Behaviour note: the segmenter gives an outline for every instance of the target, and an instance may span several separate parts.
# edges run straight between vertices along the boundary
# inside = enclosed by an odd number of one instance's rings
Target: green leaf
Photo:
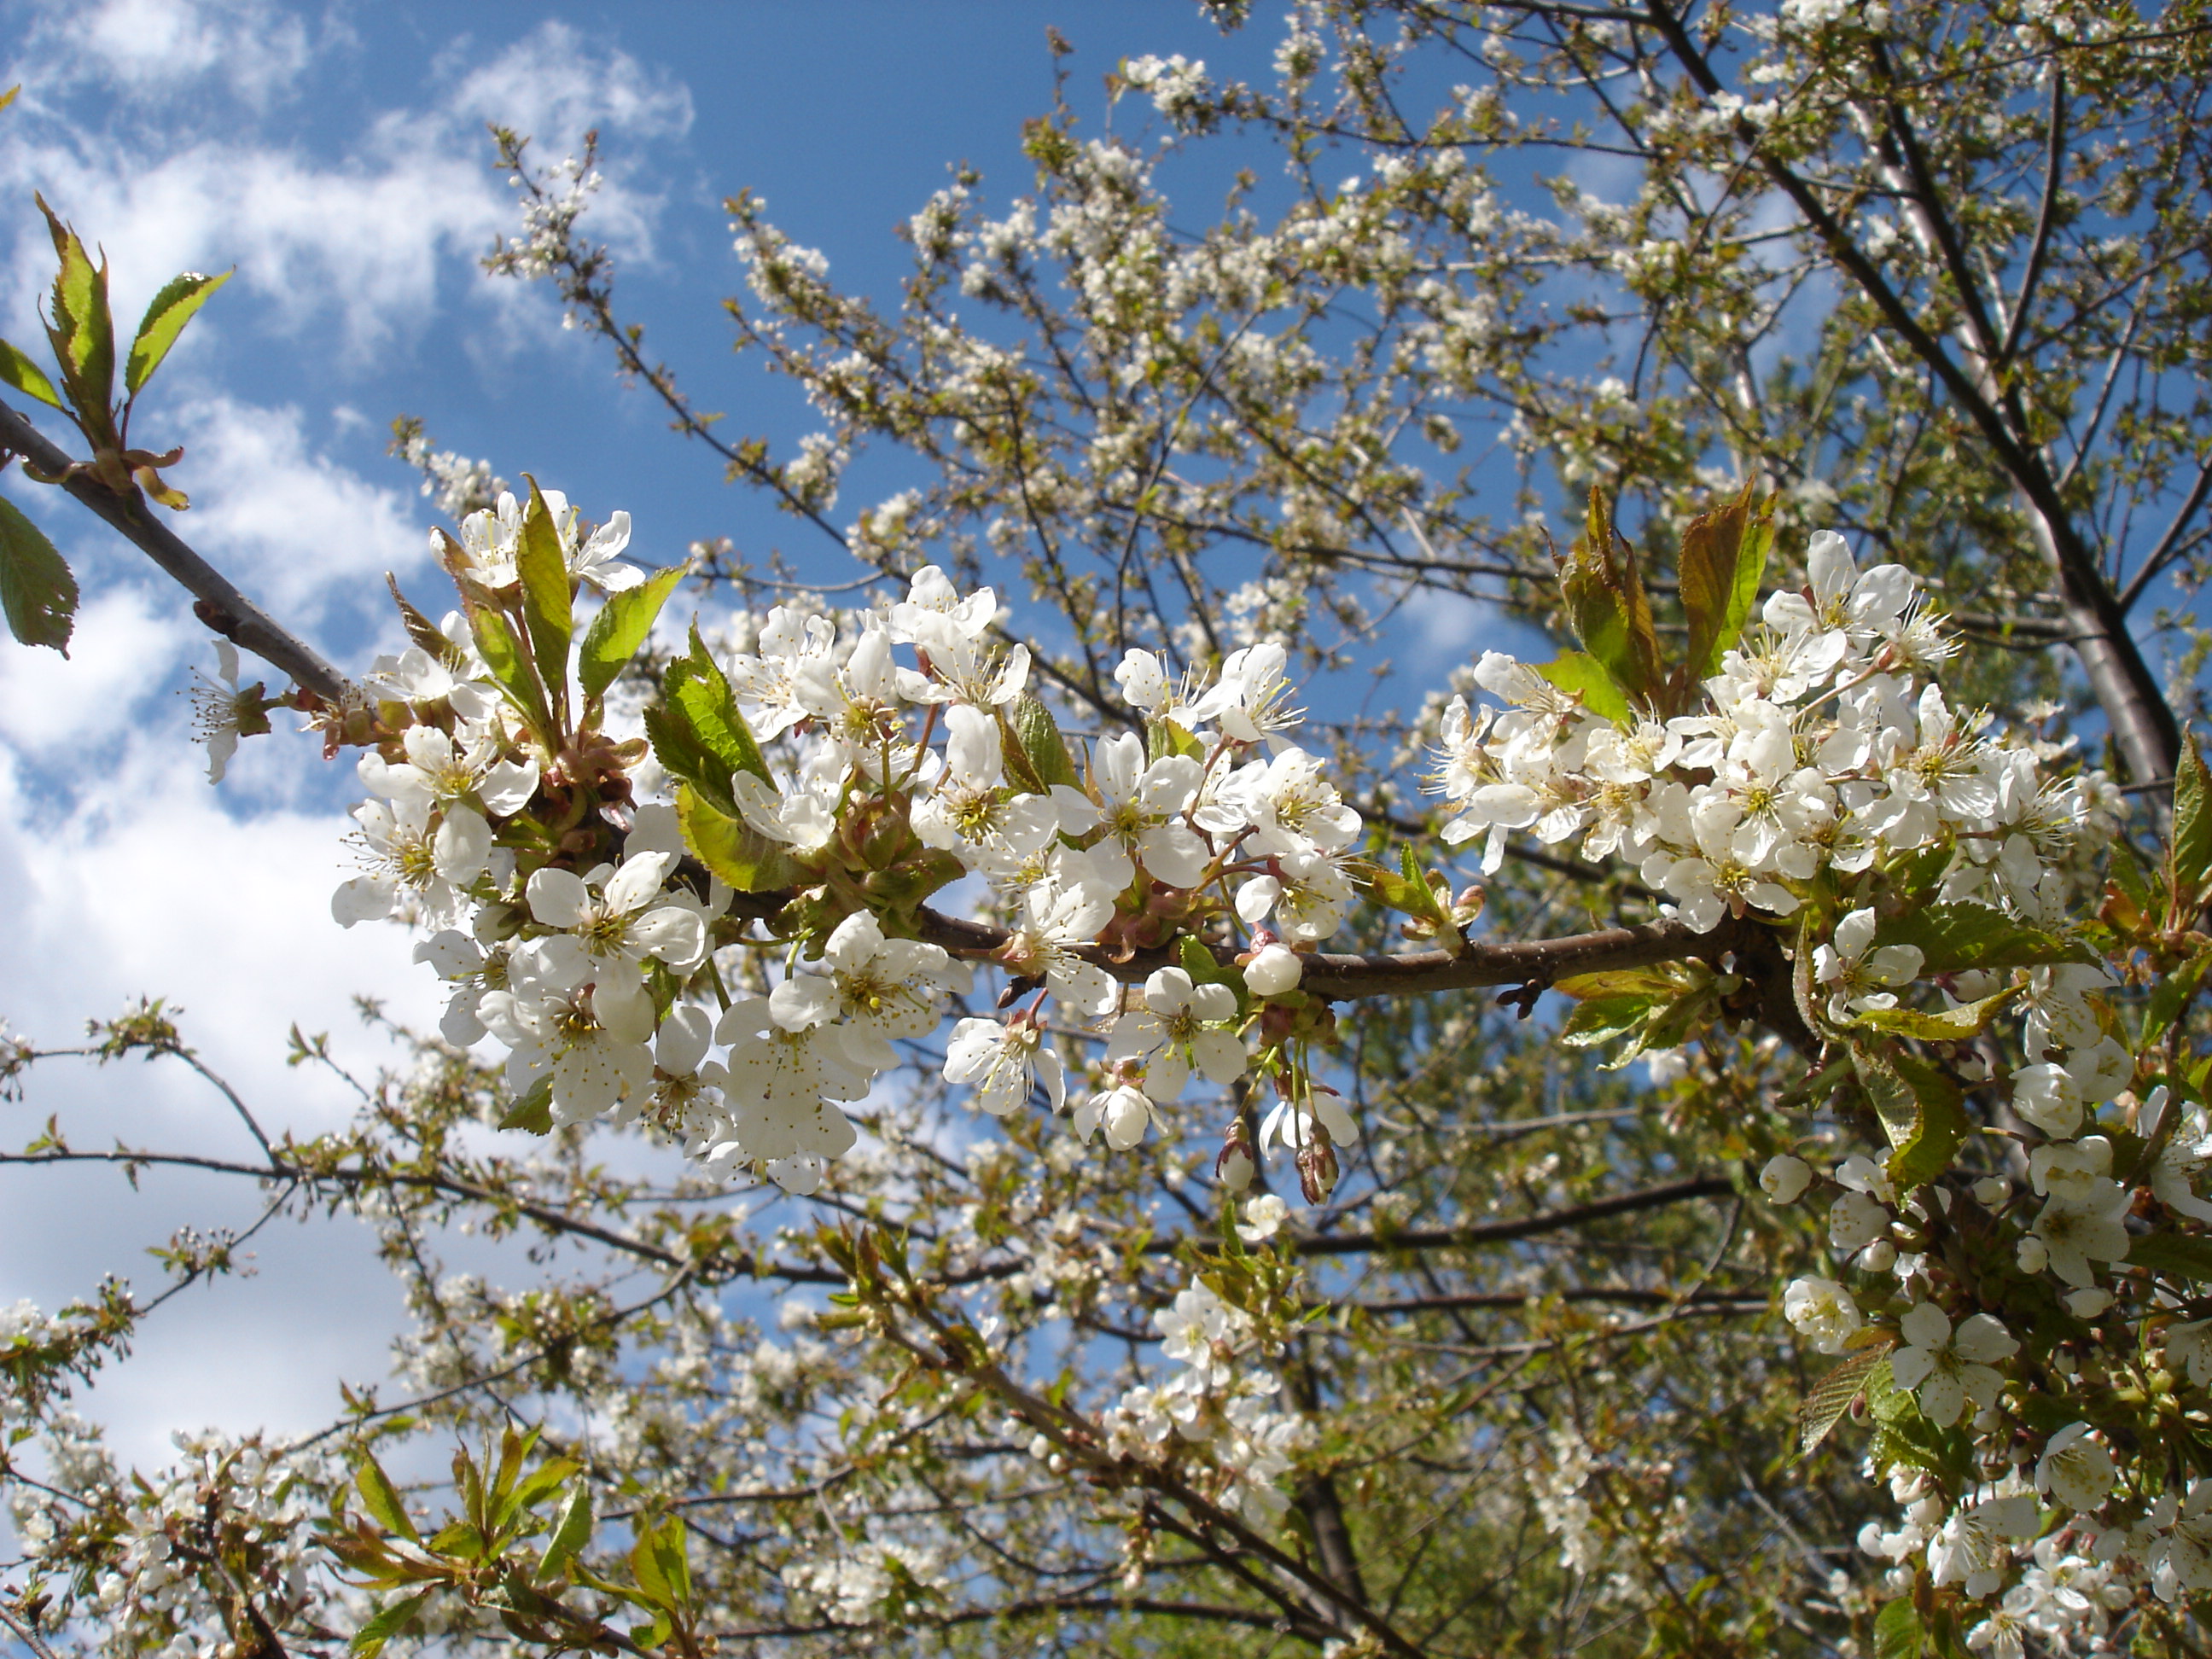
[[[1964,1109],[1963,1093],[1957,1083],[1937,1067],[1901,1049],[1878,1051],[1869,1044],[1856,1041],[1850,1046],[1854,1068],[1875,1107],[1893,1150],[1887,1172],[1900,1189],[1917,1188],[1937,1177],[1948,1166],[1972,1127]]]
[[[520,1513],[535,1508],[579,1470],[580,1466],[572,1460],[556,1457],[546,1460],[522,1478],[501,1503],[497,1518],[499,1525],[504,1529]]]
[[[1560,1028],[1558,1040],[1570,1047],[1592,1047],[1629,1036],[1647,1021],[1657,1002],[1651,995],[1632,994],[1589,997],[1577,1003]]]
[[[730,779],[736,771],[747,772],[772,785],[774,781],[763,752],[738,708],[725,676],[700,637],[695,623],[690,631],[689,653],[672,662],[663,679],[662,727],[669,739],[670,753],[660,754],[661,737],[654,734],[655,748],[664,767],[679,778],[701,785],[719,805],[730,799]]]
[[[655,1603],[666,1607],[676,1605],[675,1589],[665,1571],[663,1556],[653,1546],[659,1524],[650,1517],[641,1517],[636,1537],[628,1558],[632,1575],[640,1590]]]
[[[230,271],[213,276],[186,272],[175,277],[161,289],[149,305],[136,334],[126,361],[125,383],[127,394],[134,398],[165,358],[189,320],[212,294],[228,280]]]
[[[2208,969],[2212,967],[2212,952],[2191,959],[2177,970],[2160,978],[2154,984],[2146,1003],[2142,1031],[2138,1048],[2146,1051],[2160,1042],[2181,1016],[2201,988]]]
[[[543,688],[532,665],[524,653],[508,621],[503,614],[485,605],[469,606],[468,618],[477,650],[496,684],[537,733],[550,744],[556,734]]]
[[[1079,789],[1079,778],[1063,738],[1049,709],[1037,697],[1024,695],[1016,700],[1012,713],[1012,726],[1032,771],[1048,791],[1056,784]]]
[[[1979,968],[1995,969],[2097,960],[2095,953],[2086,945],[2011,921],[1998,911],[1982,905],[1963,902],[1930,905],[1884,921],[1878,927],[1874,945],[1910,945],[1923,951],[1923,975],[1933,975]]]
[[[1600,716],[1625,725],[1633,718],[1628,696],[1596,658],[1584,652],[1566,652],[1550,662],[1536,665],[1536,671],[1557,688],[1580,697],[1584,708]]]
[[[372,1659],[394,1635],[398,1633],[418,1613],[434,1592],[428,1589],[389,1603],[377,1610],[350,1641],[350,1650],[363,1659]]]
[[[2129,843],[2124,839],[2112,842],[2106,870],[2107,878],[2132,903],[2137,911],[2147,915],[2152,911],[2154,902],[2149,882]]]
[[[552,1077],[549,1073],[537,1079],[527,1091],[517,1098],[501,1119],[497,1126],[501,1129],[520,1128],[538,1135],[550,1134],[554,1127],[550,1115]]]
[[[356,1474],[356,1484],[366,1509],[389,1532],[398,1534],[410,1541],[420,1543],[419,1535],[395,1486],[373,1455],[364,1452]]]
[[[2212,1282],[2212,1237],[2167,1232],[2146,1235],[2132,1239],[2126,1260],[2130,1265],[2149,1267],[2154,1272],[2202,1282]]]
[[[0,339],[0,380],[21,392],[58,410],[64,408],[62,398],[48,377],[34,361],[12,344]]]
[[[1822,1377],[1809,1392],[1799,1409],[1800,1442],[1799,1460],[1811,1454],[1820,1444],[1860,1396],[1869,1391],[1877,1369],[1885,1370],[1893,1344],[1886,1341],[1855,1352]]]
[[[1440,931],[1451,928],[1449,885],[1441,897],[1428,875],[1424,872],[1410,846],[1401,846],[1400,870],[1395,874],[1382,866],[1364,866],[1364,880],[1372,896],[1389,908],[1424,921]]]
[[[1963,1041],[1982,1033],[2000,1012],[2020,994],[2021,988],[2010,986],[1990,996],[1947,1010],[1926,1012],[1901,1008],[1871,1009],[1860,1012],[1856,1018],[1860,1024],[1883,1032],[1929,1042]]]
[[[689,1609],[694,1595],[688,1563],[688,1531],[681,1516],[669,1513],[647,1530],[631,1557],[635,1566],[641,1549],[649,1559],[653,1576],[673,1609]],[[645,1571],[637,1573],[641,1585],[651,1588]]]
[[[2169,867],[2177,909],[2193,908],[2192,898],[2202,891],[2212,872],[2212,778],[2192,732],[2186,736],[2174,783],[2172,834]]]
[[[544,1581],[564,1571],[588,1543],[594,1528],[588,1483],[579,1478],[572,1486],[538,1567],[537,1577]]]
[[[587,629],[579,657],[578,678],[586,702],[599,701],[642,646],[665,601],[684,577],[681,567],[662,569],[643,583],[610,596]]]
[[[1902,1597],[1882,1607],[1875,1621],[1874,1659],[1921,1659],[1924,1648],[1924,1633],[1920,1616],[1909,1597]]]
[[[1176,754],[1203,762],[1206,748],[1195,736],[1178,723],[1166,720],[1149,720],[1147,723],[1147,762],[1152,763]]]
[[[108,301],[106,266],[94,267],[81,240],[57,217],[40,196],[33,198],[46,216],[60,264],[52,289],[52,319],[48,331],[79,415],[105,428],[110,418],[114,362],[113,327]]]
[[[1678,564],[1680,598],[1687,622],[1688,649],[1680,694],[1685,694],[1719,671],[1724,653],[1737,641],[1757,595],[1775,531],[1771,509],[1759,513],[1753,489],[1747,484],[1741,495],[1723,507],[1693,520],[1684,532]]]
[[[722,812],[695,786],[687,782],[678,790],[678,817],[687,844],[713,873],[739,892],[763,892],[790,887],[805,878],[806,873],[790,857],[782,845],[759,833],[738,817]]]
[[[78,599],[78,588],[66,562],[39,529],[10,501],[0,496],[0,605],[14,638],[26,645],[51,647],[66,657]]]
[[[1656,629],[1633,549],[1616,535],[1602,494],[1591,488],[1586,533],[1559,563],[1560,590],[1578,641],[1632,702],[1650,702],[1659,692],[1663,677]]]
[[[524,618],[538,671],[556,717],[565,724],[569,648],[573,635],[573,594],[559,531],[537,482],[526,475],[531,492],[517,545],[517,569],[522,593]]]

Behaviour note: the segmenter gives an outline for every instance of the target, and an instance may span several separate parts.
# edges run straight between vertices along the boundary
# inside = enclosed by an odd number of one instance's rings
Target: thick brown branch
[[[142,495],[119,496],[82,471],[70,473],[62,488],[142,550],[200,601],[194,611],[210,628],[283,671],[304,689],[332,703],[343,702],[353,689],[347,678],[309,646],[277,623],[149,512]],[[74,464],[70,457],[50,441],[17,410],[0,402],[0,447],[21,455],[48,476],[63,476]]]
[[[1294,1248],[1303,1255],[1321,1256],[1468,1247],[1506,1242],[1581,1225],[1594,1221],[1700,1198],[1733,1194],[1734,1183],[1723,1176],[1695,1177],[1523,1217],[1446,1227],[1351,1234],[1323,1234],[1298,1239]]]
[[[1509,985],[1551,985],[1565,977],[1694,958],[1713,960],[1745,946],[1758,924],[1725,921],[1711,933],[1698,933],[1677,922],[1662,921],[1547,939],[1470,943],[1457,953],[1440,949],[1414,952],[1362,955],[1322,952],[1304,956],[1301,988],[1331,1001]],[[1011,937],[1007,930],[923,908],[920,936],[961,957],[984,959],[1001,949]],[[1083,953],[1123,982],[1137,982],[1175,958],[1167,949],[1139,951],[1124,959],[1092,946]],[[1236,956],[1227,946],[1215,946],[1215,957],[1226,968]],[[755,899],[774,898],[776,909],[787,896],[760,896]]]

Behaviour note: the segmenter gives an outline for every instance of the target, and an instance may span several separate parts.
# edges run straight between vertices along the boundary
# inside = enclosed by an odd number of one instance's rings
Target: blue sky
[[[529,131],[549,159],[600,128],[608,183],[592,216],[620,259],[622,304],[705,405],[786,444],[805,428],[789,388],[731,356],[718,300],[739,284],[720,199],[749,185],[792,234],[824,251],[841,284],[890,296],[904,259],[890,231],[967,159],[1000,202],[1026,188],[1019,123],[1050,103],[1049,23],[1073,40],[1072,97],[1089,122],[1104,115],[1099,78],[1122,54],[1180,52],[1253,73],[1273,49],[1273,25],[1226,44],[1187,0],[969,3],[285,6],[257,0],[20,0],[0,8],[21,100],[1,120],[0,332],[36,349],[35,302],[52,257],[30,199],[34,187],[113,260],[117,313],[128,321],[177,270],[238,268],[162,373],[134,435],[189,452],[173,477],[195,501],[176,527],[222,569],[352,670],[398,641],[380,579],[391,568],[435,607],[424,541],[433,509],[384,449],[393,415],[420,415],[439,442],[567,490],[594,518],[626,506],[638,526],[633,557],[670,563],[702,535],[817,558],[801,528],[732,488],[580,335],[562,331],[550,292],[483,278],[476,258],[513,223],[512,192],[489,166],[488,119]],[[336,1082],[283,1066],[287,1028],[330,1031],[342,1055],[371,1067],[384,1053],[358,1031],[348,999],[361,991],[427,1024],[440,999],[398,929],[338,930],[328,917],[353,780],[295,735],[250,743],[220,792],[207,786],[177,692],[209,653],[184,594],[71,505],[9,473],[0,486],[44,525],[76,568],[86,595],[71,661],[0,641],[0,1018],[41,1046],[60,1046],[142,993],[185,1005],[187,1035],[270,1122],[313,1132],[349,1108]],[[378,1376],[398,1304],[362,1236],[314,1235],[264,1249],[261,1276],[170,1304],[128,1368],[93,1401],[128,1457],[160,1458],[172,1426],[307,1426],[328,1416],[332,1376]],[[137,1200],[106,1174],[0,1173],[0,1297],[58,1305],[111,1270],[153,1282],[143,1249],[180,1224],[243,1225],[251,1194],[154,1176]],[[167,1069],[44,1070],[21,1103],[0,1103],[0,1133],[19,1144],[58,1111],[85,1145],[120,1135],[223,1154],[248,1147],[212,1092]]]

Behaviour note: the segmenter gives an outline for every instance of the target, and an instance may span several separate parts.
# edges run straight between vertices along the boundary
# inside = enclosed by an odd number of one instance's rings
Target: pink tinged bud
[[[1214,1172],[1217,1182],[1232,1192],[1242,1192],[1248,1188],[1256,1171],[1256,1164],[1243,1121],[1241,1118],[1231,1121],[1224,1134],[1223,1146],[1217,1158]]]

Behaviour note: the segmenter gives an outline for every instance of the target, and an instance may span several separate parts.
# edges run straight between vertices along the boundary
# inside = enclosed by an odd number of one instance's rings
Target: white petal
[[[333,895],[331,908],[334,919],[348,929],[362,921],[383,919],[390,915],[396,896],[391,884],[365,875],[346,881]]]
[[[544,927],[564,929],[578,925],[585,919],[591,895],[580,878],[570,871],[548,866],[532,874],[525,891],[533,916]]]
[[[668,867],[675,861],[672,854],[663,850],[632,854],[606,886],[604,895],[608,909],[617,915],[627,915],[637,910],[659,892]]]
[[[705,925],[696,913],[681,905],[664,905],[639,919],[630,928],[629,939],[642,953],[655,957],[679,972],[688,971],[703,958],[708,945]]]

